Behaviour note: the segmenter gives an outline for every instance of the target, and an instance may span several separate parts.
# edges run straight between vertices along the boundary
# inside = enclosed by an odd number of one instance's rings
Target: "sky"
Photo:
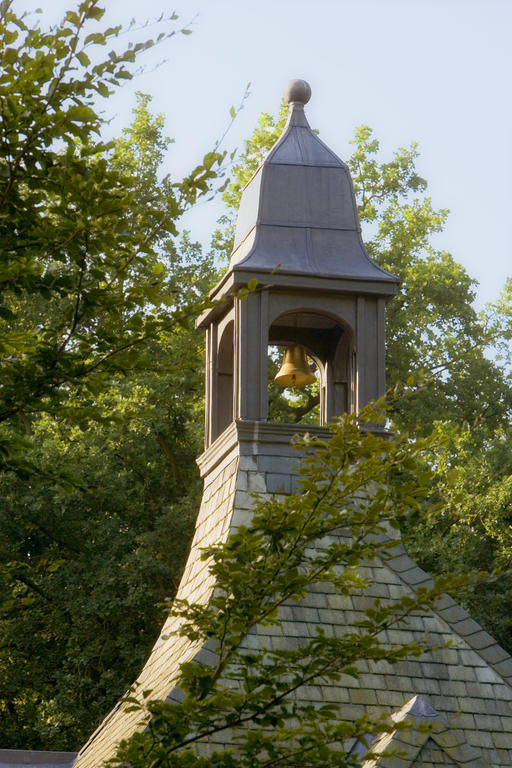
[[[277,113],[285,84],[292,78],[305,78],[312,86],[312,98],[306,109],[311,126],[320,130],[321,138],[343,159],[351,154],[350,140],[357,125],[368,124],[380,141],[383,160],[390,158],[395,148],[419,142],[418,172],[427,179],[434,207],[451,209],[446,229],[433,240],[435,247],[449,251],[479,283],[476,307],[497,299],[507,277],[512,277],[512,101],[511,97],[512,53],[512,0],[214,0],[178,0],[170,7],[165,0],[105,0],[107,24],[128,23],[133,17],[140,21],[176,11],[179,25],[188,25],[192,35],[175,35],[145,56],[146,70],[103,105],[115,134],[129,123],[137,89],[153,96],[152,109],[166,116],[166,133],[175,140],[166,159],[166,170],[177,176],[186,173],[213,145],[229,124],[229,108],[238,105],[249,82],[251,94],[223,143],[229,151],[250,136],[262,111]],[[198,206],[185,219],[193,237],[207,243],[221,210],[221,201]],[[41,25],[55,23],[67,9],[78,4],[71,0],[14,0],[17,11],[41,8]]]

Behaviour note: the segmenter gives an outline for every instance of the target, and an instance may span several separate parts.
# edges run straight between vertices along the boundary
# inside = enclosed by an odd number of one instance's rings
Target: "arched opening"
[[[352,329],[339,318],[314,310],[301,309],[285,313],[274,320],[269,330],[269,420],[290,423],[305,423],[325,425],[335,416],[353,410],[355,386],[354,346]],[[288,388],[283,391],[274,383],[274,377],[281,363],[283,350],[289,345],[301,345],[306,351],[308,364],[316,379],[314,383],[301,389]]]
[[[218,346],[215,375],[216,377],[216,409],[213,439],[215,439],[230,425],[233,420],[233,390],[234,368],[234,323],[231,319],[227,324],[222,332]]]

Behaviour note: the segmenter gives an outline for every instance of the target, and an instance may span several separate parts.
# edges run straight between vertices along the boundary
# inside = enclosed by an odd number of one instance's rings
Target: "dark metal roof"
[[[45,751],[23,750],[0,749],[0,768],[71,768],[77,754],[76,752]]]
[[[308,100],[309,86],[303,81],[292,81],[287,90],[290,107],[289,119],[282,135],[244,190],[238,217],[234,246],[230,266],[236,271],[243,270],[282,273],[307,274],[316,276],[367,280],[397,284],[399,279],[383,270],[369,258],[362,241],[353,186],[348,168],[319,138],[310,128],[304,112],[304,105]]]

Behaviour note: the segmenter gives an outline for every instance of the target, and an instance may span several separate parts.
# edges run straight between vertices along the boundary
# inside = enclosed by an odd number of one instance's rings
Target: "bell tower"
[[[268,344],[303,348],[316,363],[320,376],[320,426],[346,411],[353,412],[385,393],[385,304],[397,293],[398,279],[371,261],[363,245],[352,181],[347,167],[311,130],[303,109],[312,91],[304,80],[293,80],[284,92],[289,105],[289,118],[282,135],[244,189],[237,222],[234,246],[228,270],[211,295],[216,304],[200,317],[197,324],[207,332],[206,415],[206,449],[234,422],[266,422],[268,418]],[[249,286],[251,292],[243,298],[239,292]]]
[[[198,460],[204,487],[192,545],[176,596],[178,603],[210,605],[218,586],[204,548],[225,543],[231,533],[251,523],[255,493],[265,500],[300,489],[300,454],[291,443],[292,435],[303,432],[328,439],[327,422],[341,413],[354,411],[384,393],[384,316],[386,303],[397,291],[398,280],[369,259],[362,242],[351,180],[346,166],[311,132],[303,111],[311,92],[306,82],[297,79],[285,91],[291,110],[285,131],[244,190],[230,268],[213,292],[214,304],[197,322],[207,332],[206,419],[206,449]],[[342,720],[393,716],[394,722],[410,721],[411,729],[383,733],[371,746],[379,765],[426,768],[432,765],[512,768],[512,658],[446,594],[435,609],[415,612],[384,633],[391,644],[425,643],[425,631],[434,650],[413,660],[398,658],[396,664],[365,659],[357,679],[343,675],[335,680],[321,674],[293,694],[312,709],[323,703],[339,702]],[[244,640],[247,648],[296,649],[319,633],[344,639],[358,633],[369,605],[387,605],[431,584],[428,576],[409,557],[398,539],[392,557],[376,558],[365,566],[366,587],[347,595],[320,580],[300,601],[283,601],[280,627],[253,626]],[[209,641],[182,632],[182,618],[171,611],[145,665],[126,698],[122,698],[78,753],[74,768],[102,768],[115,753],[119,742],[148,727],[146,699],[182,703],[181,665],[195,661],[209,666],[219,659]],[[281,345],[287,353],[279,376],[285,384],[306,384],[311,380],[304,352],[317,363],[320,391],[320,426],[274,423],[268,419],[268,345]],[[236,748],[235,727],[221,729],[196,747],[206,761],[217,748]],[[357,742],[350,747],[352,755],[363,754],[367,747]],[[346,531],[330,532],[344,548]],[[234,682],[231,676],[225,680],[228,691]],[[132,706],[135,696],[142,706]]]

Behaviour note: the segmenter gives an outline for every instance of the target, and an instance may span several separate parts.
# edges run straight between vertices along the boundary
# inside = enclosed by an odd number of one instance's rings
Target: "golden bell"
[[[284,355],[283,362],[279,371],[273,379],[280,387],[303,387],[315,382],[316,378],[312,373],[308,364],[304,347],[298,345],[294,345],[286,348]]]

